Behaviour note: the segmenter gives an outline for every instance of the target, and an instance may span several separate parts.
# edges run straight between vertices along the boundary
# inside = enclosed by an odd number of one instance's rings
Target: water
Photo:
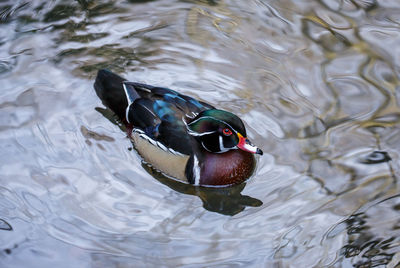
[[[85,1],[6,1],[0,2],[0,217],[0,267],[158,267],[162,266],[209,267],[395,267],[400,260],[399,217],[400,202],[398,185],[400,137],[399,81],[400,43],[400,4],[396,0],[290,1]],[[259,159],[257,173],[245,184],[223,190],[195,188],[171,181],[142,165],[125,134],[115,123],[115,118],[102,106],[93,89],[93,82],[98,68],[108,68],[134,81],[169,87],[240,115],[247,125],[248,135],[266,153]]]

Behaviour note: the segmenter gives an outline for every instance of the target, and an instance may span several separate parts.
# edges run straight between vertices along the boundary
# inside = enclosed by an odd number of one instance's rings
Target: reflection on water
[[[247,196],[241,194],[246,184],[246,183],[239,185],[223,188],[196,187],[176,181],[170,179],[155,171],[149,167],[143,164],[143,167],[159,181],[170,188],[183,194],[187,194],[197,196],[203,201],[203,207],[207,210],[225,215],[230,215],[232,216],[237,214],[244,210],[246,206],[257,207],[261,206],[262,202],[258,199]]]
[[[228,1],[69,1],[5,1],[0,2],[0,182],[0,267],[48,267],[72,267],[189,266],[204,266],[355,267],[396,266],[400,260],[398,239],[400,122],[399,93],[400,31],[400,4],[396,1],[323,0],[319,1]],[[103,109],[92,87],[94,77],[99,68],[107,68],[131,80],[169,87],[238,114],[246,122],[249,135],[266,153],[259,161],[256,173],[247,183],[222,190],[193,187],[170,180],[142,165],[125,134],[108,110]]]
[[[387,267],[398,267],[399,257],[400,254],[398,249],[399,237],[399,232],[400,222],[398,216],[393,211],[399,211],[399,194],[370,204],[352,215],[343,222],[337,225],[332,232],[336,229],[346,228],[348,236],[348,240],[341,250],[341,255],[346,258],[352,258],[354,267],[376,267],[380,265]]]

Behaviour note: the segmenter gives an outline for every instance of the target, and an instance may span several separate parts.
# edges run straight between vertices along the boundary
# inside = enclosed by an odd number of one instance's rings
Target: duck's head
[[[262,150],[253,145],[246,137],[246,129],[241,119],[232,113],[226,111],[215,109],[200,112],[194,119],[187,123],[188,133],[198,141],[205,150],[215,153],[223,153],[235,149],[239,149],[248,152],[261,155],[263,154]]]

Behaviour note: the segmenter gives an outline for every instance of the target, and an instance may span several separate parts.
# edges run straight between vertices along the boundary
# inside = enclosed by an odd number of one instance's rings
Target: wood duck
[[[263,154],[262,150],[253,145],[246,137],[246,129],[241,119],[232,113],[217,109],[211,105],[167,88],[152,86],[128,81],[121,77],[107,70],[99,70],[94,85],[97,94],[105,106],[112,110],[127,126],[129,136],[138,152],[144,161],[168,176],[198,186],[227,186],[241,183],[251,176],[255,168],[255,159],[254,154]]]

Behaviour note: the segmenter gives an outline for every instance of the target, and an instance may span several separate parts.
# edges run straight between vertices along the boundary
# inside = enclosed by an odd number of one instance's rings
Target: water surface
[[[0,251],[0,267],[119,267],[201,266],[234,267],[395,267],[400,260],[399,217],[400,202],[398,185],[400,137],[399,81],[400,43],[400,3],[394,0],[380,1],[337,0],[311,1],[172,1],[168,0],[148,1],[6,1],[0,2]],[[93,90],[93,81],[99,68],[107,68],[134,81],[168,87],[239,115],[246,123],[249,137],[266,153],[259,160],[256,174],[245,184],[226,189],[205,189],[179,184],[142,165],[130,142],[109,111],[104,108]]]

